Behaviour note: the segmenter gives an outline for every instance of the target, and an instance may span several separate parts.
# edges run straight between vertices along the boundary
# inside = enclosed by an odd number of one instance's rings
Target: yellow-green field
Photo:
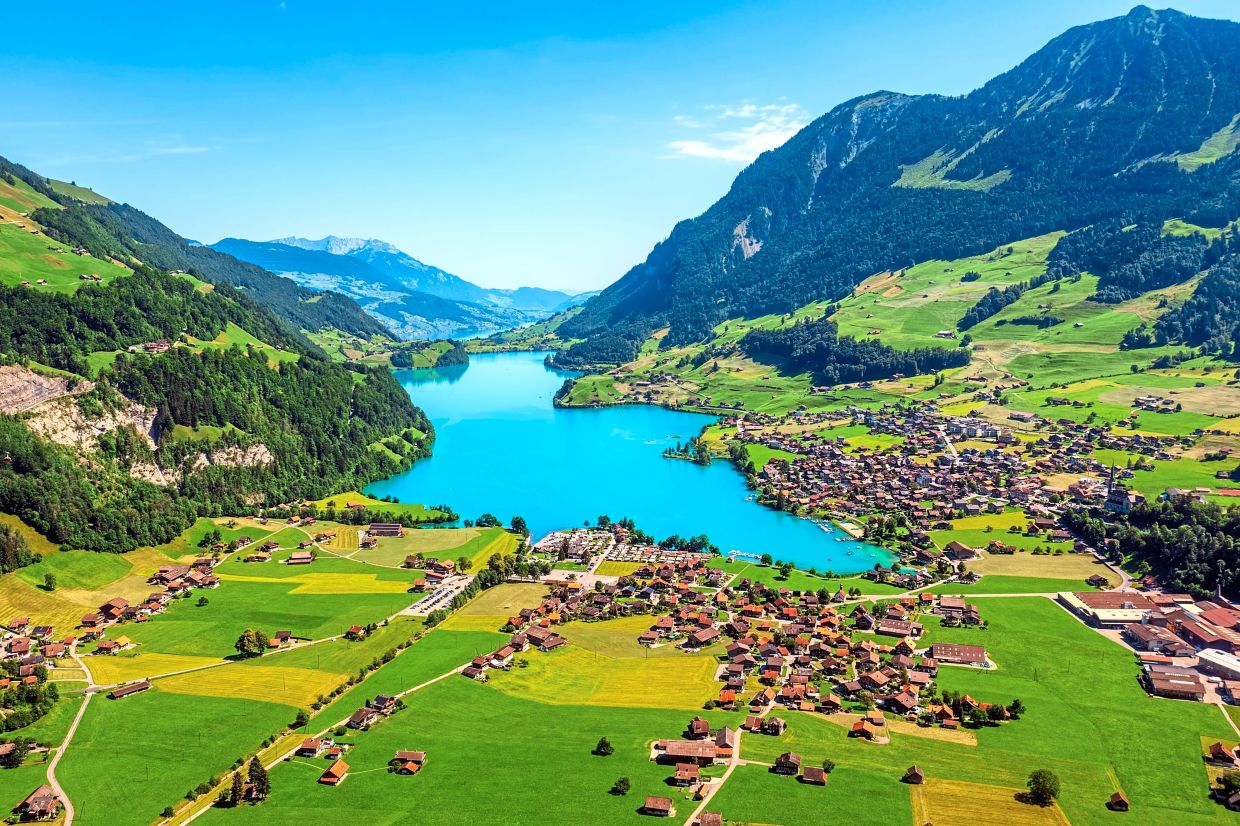
[[[1008,826],[1069,826],[1069,822],[1057,805],[1042,807],[1019,802],[1015,796],[1025,790],[958,781],[928,779],[923,785],[910,786],[915,825],[934,823],[938,826],[975,826],[982,823],[1004,824]],[[1105,801],[1105,794],[1099,797]]]

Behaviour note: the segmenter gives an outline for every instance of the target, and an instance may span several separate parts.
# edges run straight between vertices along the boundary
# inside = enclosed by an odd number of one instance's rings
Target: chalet
[[[944,549],[946,557],[955,561],[967,561],[973,559],[977,554],[975,549],[958,541],[952,540]]]
[[[903,620],[889,619],[882,619],[878,624],[875,630],[878,635],[901,637],[919,637],[923,632],[923,626],[917,623]]]
[[[1125,812],[1129,811],[1129,801],[1123,793],[1117,791],[1111,795],[1107,803],[1108,809],[1118,812]]]
[[[299,550],[291,553],[287,561],[288,565],[298,565],[309,564],[313,562],[315,558],[313,552],[309,551]]]
[[[327,768],[319,778],[318,782],[326,785],[335,786],[342,782],[347,775],[349,769],[349,765],[341,759],[337,759]]]
[[[105,602],[100,608],[100,612],[106,620],[114,620],[119,617],[125,608],[129,606],[128,600],[118,597]]]
[[[30,624],[30,617],[16,617],[8,623],[7,627],[11,630],[17,633],[23,633]]]
[[[351,640],[360,640],[364,635],[365,629],[359,625],[352,625],[345,633],[345,638]]]
[[[704,739],[709,737],[711,732],[709,722],[699,717],[694,717],[687,726],[686,732],[686,736],[691,739]]]
[[[925,776],[923,770],[916,765],[911,765],[902,778],[902,782],[914,785],[922,785],[925,781]]]
[[[827,773],[823,768],[815,766],[807,766],[802,769],[799,779],[801,783],[823,786],[827,785]]]
[[[516,651],[511,645],[505,645],[491,655],[490,661],[490,665],[497,668],[506,668],[511,665]]]
[[[462,675],[468,678],[482,682],[487,682],[487,677],[484,669],[470,664],[472,665],[467,666],[461,671]]]
[[[144,680],[117,687],[108,694],[109,699],[116,700],[146,691],[151,688],[151,682]]]
[[[401,750],[395,752],[394,757],[389,761],[389,765],[394,765],[402,763],[414,763],[420,767],[426,763],[426,753],[422,751],[413,751]]]
[[[399,700],[392,695],[379,694],[366,705],[383,716],[389,716],[397,710]]]
[[[306,738],[300,745],[295,752],[296,756],[313,758],[320,756],[327,746],[328,740],[317,738]]]
[[[722,814],[717,812],[703,812],[697,822],[697,826],[724,826],[724,822]]]
[[[377,546],[377,539],[370,537],[364,537],[359,540],[359,548],[363,550],[372,549]]]
[[[96,628],[104,622],[104,616],[99,613],[88,613],[82,617],[80,625],[85,628]]]
[[[346,727],[357,730],[365,730],[378,720],[380,716],[379,712],[367,706],[358,709],[352,714],[346,723]]]
[[[698,630],[689,635],[681,647],[687,648],[697,649],[715,642],[720,636],[720,632],[716,629],[712,627]]]
[[[868,720],[863,719],[855,722],[850,729],[850,736],[861,737],[868,740],[873,740],[878,734],[877,728]]]
[[[54,820],[59,813],[61,805],[60,800],[49,785],[41,785],[19,803],[13,810],[22,822],[37,822]]]
[[[698,765],[691,763],[676,764],[672,778],[673,784],[677,786],[690,786],[700,781],[701,777],[701,771]]]
[[[774,773],[788,775],[797,775],[801,768],[802,758],[798,753],[792,752],[786,752],[779,755],[775,760],[773,767]]]
[[[663,797],[653,796],[648,796],[640,810],[642,814],[660,817],[672,817],[676,814],[672,799]]]
[[[260,563],[270,561],[272,557],[270,553],[265,551],[259,551],[248,554],[243,560],[248,563]]]
[[[780,736],[784,734],[787,724],[783,718],[771,716],[762,721],[761,730],[763,734],[774,736]]]

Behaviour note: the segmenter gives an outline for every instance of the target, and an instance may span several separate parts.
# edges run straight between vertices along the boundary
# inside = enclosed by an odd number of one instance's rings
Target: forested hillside
[[[285,279],[216,251],[192,245],[156,221],[127,206],[83,203],[57,192],[46,178],[4,161],[0,178],[61,207],[42,206],[18,232],[43,239],[8,256],[17,268],[36,268],[51,248],[66,256],[72,252],[47,243],[53,238],[79,248],[76,260],[101,269],[109,258],[129,267],[106,281],[88,276],[54,285],[25,279],[0,286],[0,364],[9,396],[0,401],[0,443],[0,512],[14,514],[55,542],[76,548],[117,552],[167,542],[201,514],[232,512],[352,489],[402,469],[428,452],[434,435],[430,423],[385,368],[333,362],[301,330],[366,334],[384,331],[347,298],[303,290]],[[24,218],[6,213],[5,232]]]
[[[880,92],[842,104],[742,171],[727,194],[703,215],[677,225],[643,262],[593,300],[560,330],[563,337],[590,339],[563,356],[564,363],[580,363],[599,351],[627,361],[652,330],[668,326],[664,347],[699,340],[724,319],[791,311],[815,300],[843,298],[862,278],[926,261],[977,254],[1018,239],[1118,220],[1152,226],[1176,217],[1210,229],[1223,226],[1240,214],[1240,160],[1232,134],[1240,108],[1240,25],[1140,7],[1127,16],[1071,29],[1013,69],[962,98]],[[1185,274],[1201,244],[1184,238],[1153,254],[1172,266],[1150,281],[1133,279],[1146,268],[1136,259],[1107,268],[1098,299],[1111,302]]]

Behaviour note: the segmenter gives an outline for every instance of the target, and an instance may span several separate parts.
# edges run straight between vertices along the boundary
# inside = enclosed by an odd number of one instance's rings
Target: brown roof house
[[[671,799],[663,797],[653,796],[648,796],[640,810],[642,814],[663,817],[671,817],[675,815],[675,808]]]

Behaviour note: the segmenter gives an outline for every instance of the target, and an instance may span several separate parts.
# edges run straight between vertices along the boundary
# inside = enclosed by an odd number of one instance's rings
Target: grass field
[[[743,578],[773,586],[788,588],[794,590],[817,590],[825,588],[834,593],[841,585],[846,591],[853,587],[859,587],[866,594],[900,593],[903,589],[897,587],[869,581],[858,576],[830,577],[818,576],[795,569],[787,579],[779,579],[779,568],[740,560],[730,563],[726,557],[715,557],[707,563],[708,567],[721,569],[733,574],[738,578]]]
[[[595,571],[596,574],[602,576],[626,576],[631,574],[639,568],[642,567],[642,563],[605,560],[599,564]]]
[[[348,491],[311,502],[321,510],[326,508],[330,504],[337,508],[343,508],[350,504],[360,504],[372,510],[391,512],[410,516],[417,520],[427,520],[441,516],[441,512],[430,509],[421,504],[413,503],[386,502],[366,495],[356,491]]]
[[[1023,803],[1017,800],[1016,795],[1027,790],[1001,787],[961,781],[929,780],[924,784],[910,787],[914,824],[933,823],[945,826],[974,826],[979,823],[1003,823],[1009,826],[1069,826],[1069,822],[1058,806],[1040,807]]]
[[[354,822],[395,823],[423,817],[444,824],[474,824],[493,821],[518,826],[579,822],[588,810],[590,823],[603,825],[640,823],[636,810],[650,793],[676,797],[684,815],[692,808],[682,792],[664,785],[670,770],[647,760],[652,739],[678,736],[688,719],[684,712],[638,709],[602,716],[597,708],[560,704],[543,704],[453,676],[406,698],[408,708],[358,737],[347,759],[352,768],[348,779],[335,789],[315,783],[325,764],[321,761],[295,761],[278,765],[271,773],[273,796],[259,807],[209,811],[204,823],[302,824],[339,816]],[[386,763],[397,749],[424,749],[428,756],[425,768],[412,778],[387,773]],[[480,813],[478,806],[466,802],[490,794],[502,795],[495,813]],[[633,790],[626,796],[611,796],[607,791],[620,775],[630,777]],[[603,734],[614,744],[615,753],[606,759],[589,754]],[[737,720],[736,715],[707,715],[718,725]]]
[[[428,558],[441,559],[456,559],[463,556],[471,559],[475,570],[484,565],[492,554],[508,555],[515,552],[520,540],[504,528],[435,528],[407,530],[404,537],[380,537],[376,548],[349,553],[350,558],[378,565],[400,566],[407,556],[419,553]]]
[[[188,345],[198,350],[214,349],[218,350],[227,349],[235,346],[243,349],[260,351],[266,355],[270,365],[274,367],[280,363],[293,362],[300,357],[297,353],[279,350],[267,344],[232,322],[228,322],[224,330],[212,340],[208,341],[187,336]]]
[[[718,685],[713,679],[718,664],[713,658],[700,655],[689,655],[642,658],[611,656],[594,652],[583,647],[571,645],[545,654],[533,652],[528,657],[528,667],[494,675],[488,685],[491,689],[548,704],[696,710],[718,693]]]
[[[165,805],[172,804],[199,783],[224,770],[294,716],[295,709],[270,702],[168,693],[158,688],[117,702],[101,696],[94,697],[56,773],[76,807],[76,822],[88,826],[140,826],[156,818]]]
[[[74,292],[88,281],[81,279],[82,275],[98,275],[105,283],[129,274],[129,270],[112,262],[75,254],[67,247],[42,235],[37,235],[9,223],[0,223],[0,285],[17,286],[23,281],[30,281],[30,289],[64,293]],[[36,283],[40,280],[47,281],[43,286]]]

